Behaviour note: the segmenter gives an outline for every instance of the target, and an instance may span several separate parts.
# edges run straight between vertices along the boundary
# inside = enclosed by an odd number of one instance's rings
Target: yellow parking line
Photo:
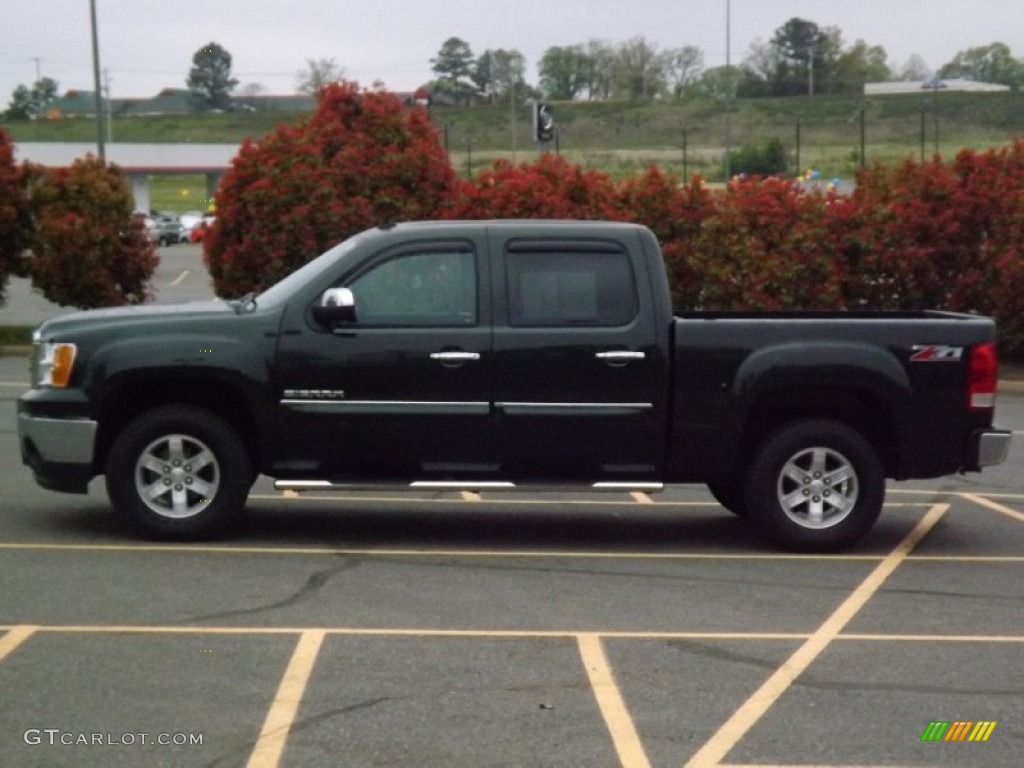
[[[18,625],[10,628],[7,632],[0,640],[0,662],[4,659],[18,648],[36,632],[38,627],[31,625]]]
[[[351,637],[489,638],[494,639],[557,639],[578,638],[581,634],[592,635],[603,640],[663,640],[680,639],[701,640],[806,641],[813,635],[808,633],[776,632],[630,631],[608,631],[596,630],[585,632],[570,629],[534,630],[498,630],[459,628],[450,629],[428,628],[316,627],[207,626],[119,625],[0,625],[0,632],[12,633],[16,630],[19,644],[35,633],[72,634],[161,634],[290,635],[300,635],[311,632]],[[926,642],[971,643],[1024,643],[1024,635],[944,635],[922,634],[840,634],[834,639],[863,642]],[[15,635],[9,635],[0,640],[0,648],[5,643],[13,643]]]
[[[687,560],[833,562],[862,562],[883,561],[886,556],[882,554],[802,554],[759,552],[741,553],[614,551],[505,550],[439,549],[410,549],[234,546],[193,544],[125,544],[121,545],[0,542],[0,551],[49,551],[178,553],[189,554],[342,556],[381,557],[516,558],[593,559],[628,560]],[[911,555],[906,558],[908,562],[930,562],[1017,563],[1024,562],[1024,556],[999,555]]]
[[[0,550],[54,551],[181,553],[253,555],[311,555],[381,557],[523,558],[657,560],[759,560],[851,562],[883,560],[885,555],[825,554],[819,555],[754,552],[748,553],[662,552],[567,551],[549,550],[478,550],[466,549],[432,550],[368,548],[364,549],[309,547],[224,546],[196,544],[75,544],[0,542]]]
[[[178,285],[182,282],[187,278],[189,274],[189,270],[186,269],[182,271],[180,275],[173,281],[169,285],[173,287]]]
[[[482,501],[481,493],[470,491],[461,491],[460,493],[462,500],[469,502],[478,502]]]
[[[1019,512],[1004,505],[997,503],[977,494],[961,493],[960,497],[979,505],[1001,513],[1013,519],[1024,522],[1024,513]]]
[[[282,756],[289,732],[294,722],[304,693],[325,635],[324,630],[310,630],[302,633],[289,663],[248,764],[249,768],[276,768]]]
[[[906,635],[894,634],[842,634],[835,639],[840,640],[882,642],[952,642],[975,643],[1024,643],[1024,635],[1009,636],[997,635]]]
[[[595,697],[610,734],[621,764],[625,768],[649,768],[650,764],[623,698],[617,685],[599,636],[587,633],[577,637],[580,653]]]
[[[0,387],[22,388],[26,389],[30,388],[30,384],[26,382],[0,382]]]
[[[932,528],[949,508],[949,504],[937,504],[929,511],[900,543],[839,606],[811,636],[749,697],[702,747],[687,764],[691,768],[709,768],[720,765],[724,758],[797,679],[840,634],[845,627]]]
[[[634,491],[629,493],[636,503],[651,505],[656,503],[648,494],[638,491]]]
[[[350,637],[482,638],[499,639],[573,639],[582,633],[571,629],[533,630],[498,630],[457,628],[451,629],[411,628],[327,627],[184,626],[144,625],[37,625],[32,628],[37,632],[77,634],[173,634],[282,635],[300,635],[311,632]],[[664,631],[597,631],[588,633],[608,639],[662,640],[667,639],[781,641],[807,640],[808,633],[788,633]]]

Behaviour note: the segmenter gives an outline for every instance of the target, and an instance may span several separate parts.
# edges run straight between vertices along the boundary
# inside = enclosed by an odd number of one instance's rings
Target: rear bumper
[[[23,463],[31,467],[38,485],[51,490],[73,493],[86,493],[89,480],[93,477],[93,462],[98,422],[87,419],[58,419],[33,416],[23,411],[18,414],[19,443]]]
[[[1012,440],[1012,433],[1008,430],[1004,430],[996,428],[977,429],[970,437],[965,465],[966,471],[978,471],[983,467],[997,465],[1006,461]]]

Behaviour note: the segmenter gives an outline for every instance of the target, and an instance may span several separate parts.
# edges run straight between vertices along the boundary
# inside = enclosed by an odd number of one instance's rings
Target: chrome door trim
[[[562,403],[540,402],[499,402],[494,405],[510,416],[539,415],[568,415],[577,416],[588,415],[605,416],[628,415],[646,412],[654,408],[653,403],[584,403],[566,402]]]
[[[610,351],[595,353],[595,358],[606,361],[620,361],[643,360],[646,356],[644,352],[640,351],[628,351],[622,350],[620,351]]]
[[[292,411],[328,414],[420,415],[489,415],[491,411],[489,402],[428,401],[353,400],[322,400],[282,399],[279,404]]]

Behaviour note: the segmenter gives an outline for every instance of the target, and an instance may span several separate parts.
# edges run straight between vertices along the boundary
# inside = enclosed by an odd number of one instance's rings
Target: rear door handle
[[[597,359],[609,362],[624,362],[634,360],[641,360],[645,359],[645,353],[640,351],[608,351],[594,354]]]

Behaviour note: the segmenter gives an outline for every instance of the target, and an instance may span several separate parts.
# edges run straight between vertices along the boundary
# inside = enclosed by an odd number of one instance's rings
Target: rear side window
[[[634,276],[628,255],[624,252],[607,248],[589,250],[584,248],[569,250],[527,248],[510,250],[506,255],[507,295],[510,325],[522,327],[555,327],[584,326],[601,327],[626,325],[636,317],[638,305]]]

